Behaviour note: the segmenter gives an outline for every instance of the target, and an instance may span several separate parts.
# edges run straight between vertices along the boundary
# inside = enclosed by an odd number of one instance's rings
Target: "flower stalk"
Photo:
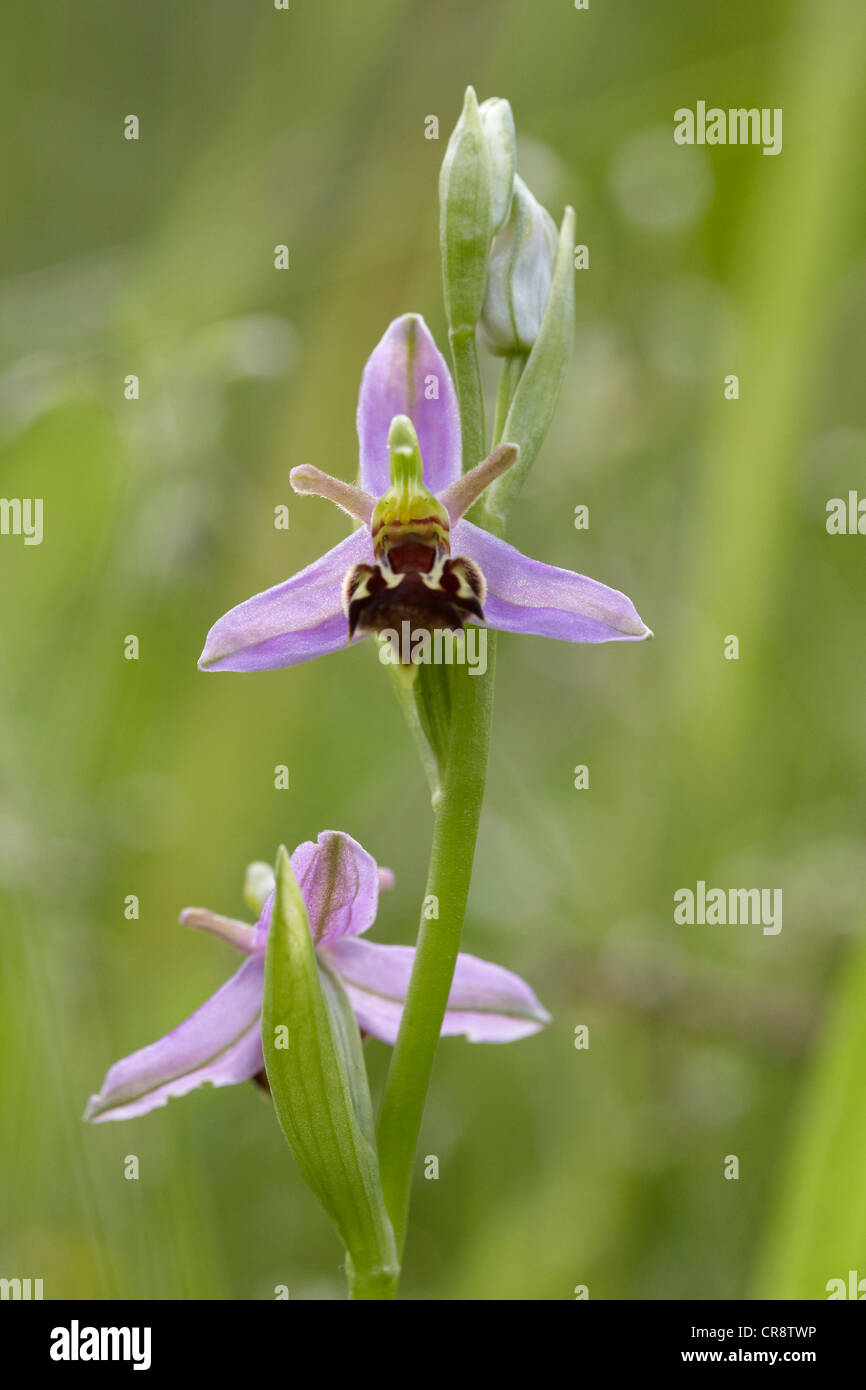
[[[424,902],[437,901],[438,918],[429,918],[422,912],[413,971],[383,1096],[378,1133],[381,1181],[399,1255],[405,1239],[415,1152],[437,1046],[459,949],[486,780],[493,702],[495,659],[495,633],[488,637],[488,669],[482,677],[472,677],[465,668],[454,668],[452,690],[451,733],[441,791],[434,813],[433,837]]]
[[[474,325],[471,329],[463,328],[449,330],[449,340],[451,348],[455,383],[461,420],[463,445],[462,464],[465,473],[485,457],[485,422],[480,370]]]

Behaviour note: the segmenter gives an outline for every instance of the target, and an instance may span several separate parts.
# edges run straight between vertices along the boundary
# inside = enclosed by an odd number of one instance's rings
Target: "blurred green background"
[[[577,341],[555,424],[513,517],[510,538],[532,554],[624,588],[657,635],[648,646],[579,647],[507,636],[501,641],[491,772],[464,946],[529,978],[556,1021],[534,1040],[500,1049],[442,1043],[423,1129],[403,1290],[409,1298],[570,1299],[579,1283],[595,1298],[825,1297],[826,1280],[866,1269],[866,1047],[863,538],[827,535],[826,500],[866,486],[866,271],[862,150],[866,20],[861,0],[707,4],[541,0],[426,3],[232,0],[66,5],[37,0],[5,15],[1,89],[5,207],[0,295],[1,494],[45,499],[45,543],[0,536],[0,876],[2,940],[0,1275],[44,1278],[45,1297],[268,1298],[284,1283],[294,1299],[343,1297],[339,1245],[293,1165],[267,1103],[252,1085],[198,1093],[131,1123],[84,1127],[80,1111],[112,1061],[162,1034],[206,998],[237,964],[228,948],[176,925],[188,903],[240,916],[244,865],[332,826],[350,831],[397,874],[373,935],[396,943],[414,939],[431,825],[425,786],[392,694],[369,644],[295,670],[246,676],[197,673],[205,630],[229,606],[301,567],[344,533],[332,507],[290,493],[288,469],[302,461],[354,477],[356,390],[364,360],[394,315],[419,310],[442,342],[436,199],[438,167],[467,82],[514,105],[523,176],[556,217],[573,202],[591,269],[577,274]],[[673,111],[697,103],[784,108],[784,149],[675,147]],[[672,893],[697,881],[784,889],[784,928],[674,926]],[[378,1094],[388,1051],[373,1041],[366,1054]],[[290,766],[290,791],[273,790],[274,764]],[[440,1181],[424,1181],[422,1157],[439,1156]],[[122,139],[126,114],[140,116],[140,141]],[[273,269],[275,244],[290,246],[291,269]],[[573,790],[573,768],[588,763],[590,790]],[[126,374],[140,375],[141,399],[124,400]],[[727,373],[740,375],[740,400],[723,399]],[[576,504],[590,506],[590,530],[573,529]],[[290,531],[273,529],[278,504],[290,504]],[[726,635],[739,635],[740,661],[723,659]],[[426,115],[439,115],[441,140],[424,140]],[[590,1050],[574,1050],[576,1025],[590,1026]],[[141,897],[140,921],[123,918],[129,893]],[[122,659],[130,633],[140,637],[140,661]],[[722,1176],[729,1154],[740,1157],[739,1181]],[[138,1182],[122,1175],[129,1154],[140,1159]]]

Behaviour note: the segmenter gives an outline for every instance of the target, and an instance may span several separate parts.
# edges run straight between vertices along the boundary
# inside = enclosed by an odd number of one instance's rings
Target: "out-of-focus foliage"
[[[826,1280],[866,1266],[863,1170],[847,1149],[864,1130],[853,1037],[866,1006],[862,966],[852,975],[866,885],[863,588],[865,538],[827,535],[826,500],[866,486],[866,269],[861,162],[864,54],[860,0],[708,6],[670,0],[575,9],[565,0],[345,4],[95,3],[14,6],[3,22],[4,215],[0,288],[0,494],[45,499],[43,545],[0,536],[0,890],[2,894],[0,1275],[43,1277],[46,1297],[245,1298],[342,1296],[339,1247],[290,1160],[268,1103],[252,1086],[198,1093],[131,1124],[85,1128],[79,1114],[112,1060],[168,1030],[230,973],[229,952],[175,924],[188,903],[240,916],[244,865],[333,826],[351,832],[397,875],[378,922],[384,940],[414,939],[430,826],[425,783],[387,683],[368,643],[308,667],[257,676],[199,675],[195,665],[208,625],[229,606],[300,567],[343,534],[335,509],[289,492],[289,467],[307,461],[351,479],[355,468],[354,408],[361,365],[393,315],[418,309],[442,338],[436,195],[439,163],[467,83],[513,103],[522,175],[556,218],[572,202],[591,268],[577,272],[576,347],[553,428],[512,517],[520,548],[624,588],[657,635],[648,646],[576,647],[506,636],[501,640],[492,768],[464,946],[529,978],[556,1022],[519,1047],[441,1046],[422,1137],[404,1292],[413,1297],[562,1299],[584,1282],[595,1299],[824,1295]],[[784,152],[673,145],[673,111],[697,103],[784,108]],[[675,926],[672,893],[702,878],[710,885],[782,887],[784,928]],[[387,1051],[367,1043],[374,1095],[380,1092]],[[845,1075],[854,1089],[843,1108],[821,1096]],[[833,1189],[832,1218],[801,1194]],[[843,1021],[821,1042],[840,987]],[[439,1181],[423,1180],[423,1155],[439,1156]],[[740,375],[740,400],[724,400],[723,378]],[[274,270],[274,246],[290,246],[290,270]],[[142,122],[139,142],[122,139],[128,113]],[[289,504],[291,529],[274,529],[274,507]],[[290,790],[274,790],[275,765],[289,765]],[[723,659],[726,635],[740,636],[740,660]],[[444,139],[425,140],[427,115],[438,115]],[[139,636],[140,660],[123,660],[126,635]],[[589,765],[590,789],[574,790],[575,765]],[[590,506],[590,530],[574,529],[577,504]],[[127,375],[140,376],[140,400],[123,398]],[[739,1156],[740,1179],[724,1179],[726,1155]],[[573,1047],[578,1024],[590,1027],[588,1051]]]
[[[806,1085],[790,1157],[784,1173],[777,1215],[758,1276],[758,1294],[768,1297],[813,1298],[816,1272],[831,1270],[830,1279],[841,1282],[845,1297],[860,1297],[865,1288],[861,1254],[866,1246],[866,1187],[862,1175],[862,1157],[866,1143],[866,1106],[862,1103],[863,1077],[866,1070],[866,952],[861,944],[851,957],[834,1017],[829,1021],[810,1084]],[[831,1292],[840,1297],[838,1285]]]

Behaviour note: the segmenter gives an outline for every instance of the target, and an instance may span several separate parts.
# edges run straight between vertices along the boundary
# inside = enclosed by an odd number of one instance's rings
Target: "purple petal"
[[[200,669],[246,671],[287,667],[338,650],[347,645],[347,621],[342,605],[342,586],[346,573],[358,562],[372,562],[373,552],[369,531],[362,527],[293,577],[236,606],[217,621],[208,634],[199,665]]]
[[[430,490],[437,493],[457,478],[461,471],[461,432],[456,397],[449,370],[422,316],[409,313],[393,321],[367,361],[362,377],[357,414],[361,487],[378,498],[391,486],[387,434],[394,415],[409,415],[417,433],[423,462],[424,481]]]
[[[508,1042],[533,1034],[551,1019],[527,983],[511,971],[468,954],[459,954],[442,1029],[442,1036],[464,1034],[471,1042]],[[342,977],[360,1027],[391,1046],[396,1039],[415,955],[415,948],[380,944],[348,938],[332,942],[324,949]]]
[[[259,1028],[265,964],[262,955],[249,958],[238,972],[191,1016],[163,1038],[114,1064],[107,1073],[100,1093],[90,1098],[83,1118],[97,1122],[130,1118],[166,1104],[169,1098],[182,1096],[206,1082],[218,1087],[233,1084],[252,1078],[264,1066]]]
[[[496,629],[550,637],[572,642],[637,641],[652,635],[640,618],[630,599],[619,591],[579,574],[534,560],[524,555],[514,547],[465,521],[460,521],[452,532],[452,555],[467,555],[479,565],[487,582],[487,595],[483,607],[488,626]]]
[[[314,942],[318,944],[365,932],[375,920],[378,906],[379,882],[378,865],[371,855],[352,837],[342,832],[322,831],[315,842],[303,842],[292,854],[291,863],[306,905]]]

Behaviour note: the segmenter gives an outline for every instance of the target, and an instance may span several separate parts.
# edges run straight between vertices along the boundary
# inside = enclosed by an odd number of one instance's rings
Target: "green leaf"
[[[393,1233],[385,1208],[373,1135],[372,1113],[357,1024],[349,1025],[342,983],[320,973],[304,902],[286,850],[281,846],[277,857],[275,903],[267,943],[262,1020],[262,1040],[266,1069],[278,1119],[304,1177],[331,1218],[350,1257],[346,1264],[355,1297],[391,1297],[399,1269]]]
[[[847,965],[838,999],[810,1074],[795,1120],[781,1186],[757,1276],[757,1297],[765,1299],[826,1299],[828,1281],[841,1278],[847,1287],[849,1270],[857,1270],[860,1278],[866,1277],[866,1180],[863,1173],[866,1150],[866,1106],[863,1094],[866,1071],[866,945],[858,943]]]
[[[494,484],[488,493],[487,512],[501,525],[540,449],[550,427],[564,378],[572,347],[574,327],[574,259],[575,213],[569,206],[565,211],[559,234],[549,297],[539,331],[515,390],[502,433],[502,440],[518,444],[521,450],[519,463]]]

